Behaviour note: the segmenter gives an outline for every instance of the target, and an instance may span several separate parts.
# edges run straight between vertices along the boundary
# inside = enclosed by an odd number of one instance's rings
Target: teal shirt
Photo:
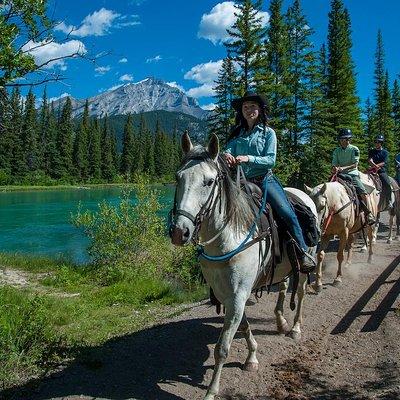
[[[359,162],[360,156],[359,148],[351,144],[350,144],[344,149],[340,146],[335,149],[333,153],[333,157],[332,164],[334,166],[345,167]],[[359,173],[357,167],[353,169],[346,171],[347,174],[352,175],[359,176]]]
[[[241,164],[244,173],[247,178],[251,178],[264,175],[275,166],[277,147],[277,141],[275,131],[269,127],[265,127],[261,124],[254,127],[250,132],[243,130],[240,132],[239,136],[228,142],[226,152],[231,154],[234,156],[245,155],[249,157],[249,162]]]

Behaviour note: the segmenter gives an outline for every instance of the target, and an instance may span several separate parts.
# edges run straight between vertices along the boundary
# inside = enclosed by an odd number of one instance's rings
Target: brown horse
[[[317,210],[322,232],[320,248],[317,256],[316,289],[319,292],[322,288],[322,265],[325,255],[325,251],[330,240],[336,235],[339,237],[339,246],[337,254],[338,266],[337,275],[334,281],[334,285],[339,285],[342,281],[342,265],[344,258],[344,248],[348,245],[347,264],[351,264],[353,235],[362,229],[365,224],[364,212],[356,215],[356,211],[352,201],[343,185],[337,182],[328,182],[317,186],[313,189],[306,186],[306,191],[315,203]],[[378,211],[377,205],[379,200],[379,195],[368,180],[368,176],[360,172],[360,179],[371,188],[371,192],[368,196],[369,208],[376,219]],[[369,253],[368,262],[371,263],[373,254],[372,246],[373,232],[373,227],[367,226],[366,228],[369,240]]]

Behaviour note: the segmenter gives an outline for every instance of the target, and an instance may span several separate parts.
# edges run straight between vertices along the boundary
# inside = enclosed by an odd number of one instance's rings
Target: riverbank
[[[205,288],[196,281],[190,286],[185,286],[175,280],[152,276],[137,276],[116,280],[108,285],[102,281],[100,271],[67,263],[53,261],[43,258],[27,258],[23,256],[0,254],[0,387],[7,388],[21,384],[35,377],[43,376],[46,372],[71,361],[80,354],[80,349],[100,345],[111,338],[126,335],[147,327],[162,319],[181,312],[186,308],[182,304],[199,301],[205,297]]]
[[[134,183],[110,183],[88,184],[83,184],[69,185],[34,185],[30,186],[20,185],[6,185],[0,186],[0,192],[28,191],[54,190],[69,190],[73,189],[80,190],[85,190],[106,188],[123,187],[130,187],[134,188],[136,184]],[[173,184],[173,181],[166,181],[164,182],[152,182],[149,184],[156,186],[161,186]]]

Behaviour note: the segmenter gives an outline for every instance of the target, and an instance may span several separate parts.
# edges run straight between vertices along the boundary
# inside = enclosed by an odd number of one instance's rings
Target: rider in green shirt
[[[332,166],[332,173],[337,175],[345,180],[351,180],[361,201],[360,202],[367,218],[368,224],[373,224],[375,221],[368,207],[367,192],[364,185],[361,180],[359,174],[358,167],[360,156],[359,148],[349,143],[352,137],[351,129],[343,128],[338,131],[339,133],[338,138],[340,146],[335,149],[333,153]]]

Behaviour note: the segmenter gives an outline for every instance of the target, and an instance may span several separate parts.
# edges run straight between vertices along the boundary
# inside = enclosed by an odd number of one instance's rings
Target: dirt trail
[[[400,315],[398,311],[400,304],[400,240],[387,245],[382,236],[378,236],[373,265],[366,264],[367,254],[359,252],[360,246],[356,247],[353,264],[345,270],[342,287],[332,286],[336,265],[335,253],[328,253],[323,290],[319,295],[309,294],[306,298],[302,340],[296,343],[289,338],[277,334],[273,311],[277,297],[276,293],[265,294],[259,302],[252,301],[247,310],[248,319],[258,344],[259,373],[250,373],[240,370],[247,354],[245,340],[239,336],[235,338],[228,361],[222,373],[220,399],[228,400],[309,399],[400,399]],[[14,399],[130,399],[151,400],[202,399],[211,377],[213,364],[213,351],[223,320],[204,302],[192,306],[184,313],[149,329],[111,341],[95,349],[87,349],[76,361],[45,379],[37,382],[34,389],[29,386],[14,394]],[[294,320],[286,300],[288,321]]]

